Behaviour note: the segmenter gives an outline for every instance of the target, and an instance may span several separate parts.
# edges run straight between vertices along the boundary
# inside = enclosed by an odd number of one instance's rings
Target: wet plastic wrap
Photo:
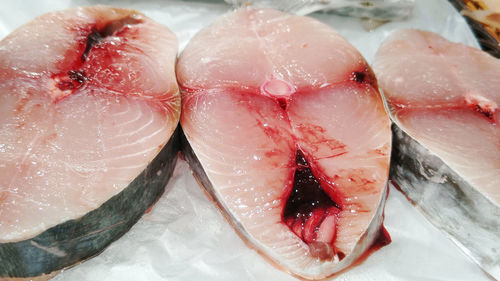
[[[298,280],[275,268],[257,253],[246,245],[224,219],[220,212],[207,197],[192,175],[186,162],[179,159],[167,192],[145,216],[126,234],[99,255],[72,268],[62,271],[53,280],[240,280],[244,281],[259,280]],[[362,263],[337,276],[334,280],[455,280],[491,280],[488,276],[447,237],[425,219],[423,215],[398,191],[391,186],[385,212],[385,225],[392,238],[392,243],[373,253]],[[179,38],[181,50],[196,32],[209,24],[216,18],[233,7],[223,2],[171,1],[94,1],[90,0],[60,1],[39,0],[35,1],[6,1],[0,11],[0,37],[4,37],[15,28],[43,13],[75,6],[103,4],[136,9],[170,28]],[[477,46],[477,42],[461,15],[445,0],[421,0],[415,2],[412,13],[407,20],[390,22],[368,32],[358,19],[327,13],[313,14],[312,16],[330,25],[348,39],[364,56],[370,64],[380,44],[392,30],[405,27],[419,28],[434,31],[451,40]]]
[[[373,19],[383,21],[387,21],[407,18],[411,14],[414,4],[414,0],[372,0],[368,1],[364,0],[224,0],[236,6],[241,6],[250,4],[261,7],[267,7],[285,11],[296,14],[303,15],[318,11],[330,11],[338,14],[343,15],[361,18]]]

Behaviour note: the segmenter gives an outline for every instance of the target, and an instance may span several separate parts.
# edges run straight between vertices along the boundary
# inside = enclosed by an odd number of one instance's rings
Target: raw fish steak
[[[181,124],[187,141],[183,148],[185,156],[199,179],[242,237],[279,267],[302,278],[318,279],[329,276],[347,267],[370,248],[383,230],[382,225],[388,175],[391,144],[390,123],[377,88],[376,80],[370,68],[357,50],[331,28],[313,19],[291,15],[268,9],[243,8],[224,16],[198,34],[192,39],[179,58],[176,70],[182,96]]]
[[[14,31],[0,42],[0,277],[31,277],[50,273],[96,254],[127,231],[158,198],[162,194],[176,162],[178,146],[175,130],[180,114],[180,97],[174,71],[177,48],[177,37],[166,28],[135,11],[97,6],[56,12],[43,15]]]
[[[391,167],[391,177],[399,186],[424,212],[430,220],[453,237],[490,274],[500,280],[500,190],[500,130],[499,126],[500,84],[500,61],[480,50],[457,43],[453,43],[434,33],[415,30],[400,30],[389,36],[379,49],[375,59],[374,68],[394,119],[394,148]]]

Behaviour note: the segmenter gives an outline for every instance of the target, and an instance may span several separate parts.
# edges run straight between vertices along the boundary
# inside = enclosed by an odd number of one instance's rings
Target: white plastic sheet
[[[58,281],[77,280],[124,280],[173,280],[235,280],[248,281],[267,280],[280,281],[297,279],[273,267],[254,251],[247,247],[204,193],[192,176],[186,163],[180,159],[173,176],[167,187],[167,191],[150,213],[146,214],[129,232],[99,255],[72,268],[65,270],[53,279]],[[335,280],[384,281],[400,280],[411,281],[439,280],[446,281],[491,280],[460,251],[458,247],[427,221],[398,191],[391,187],[385,213],[385,225],[392,238],[392,243],[375,252],[363,263],[334,278]],[[15,28],[42,13],[82,5],[103,4],[136,9],[170,28],[179,37],[181,50],[196,32],[230,9],[223,1],[208,2],[147,0],[143,1],[106,1],[80,0],[72,1],[26,0],[2,2],[0,13],[0,38],[4,37]],[[328,14],[315,14],[314,17],[328,24],[345,36],[364,56],[371,63],[380,43],[392,30],[408,27],[430,30],[441,34],[450,40],[477,46],[477,42],[461,16],[446,0],[418,0],[412,17],[406,21],[388,23],[371,32],[365,30],[359,20]]]

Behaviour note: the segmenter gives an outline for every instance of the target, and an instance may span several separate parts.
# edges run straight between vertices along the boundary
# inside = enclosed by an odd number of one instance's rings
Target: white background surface
[[[276,281],[296,279],[274,268],[255,252],[247,247],[205,195],[192,176],[186,163],[180,159],[173,176],[167,187],[167,191],[150,213],[146,214],[129,232],[98,256],[70,269],[65,270],[53,279],[58,281],[75,280],[237,280],[271,280]],[[398,191],[391,187],[385,213],[385,225],[392,238],[392,243],[371,255],[365,262],[332,279],[345,280],[373,281],[412,280],[418,281],[433,280],[476,280],[491,280],[448,239],[428,222]],[[105,4],[136,9],[170,28],[179,38],[181,50],[196,32],[230,9],[220,1],[209,3],[152,0],[138,1],[55,1],[43,0],[21,1],[3,1],[0,11],[0,38],[4,37],[15,28],[43,13],[81,5]],[[359,20],[326,14],[315,14],[314,17],[330,25],[356,46],[370,63],[383,39],[394,29],[408,27],[430,30],[441,34],[450,40],[477,46],[475,39],[462,18],[446,0],[417,0],[413,16],[407,21],[386,24],[372,32],[364,30]]]

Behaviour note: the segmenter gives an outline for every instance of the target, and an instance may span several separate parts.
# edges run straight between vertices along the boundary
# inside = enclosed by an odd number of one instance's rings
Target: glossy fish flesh
[[[253,247],[282,269],[302,278],[321,279],[336,273],[350,265],[373,245],[382,231],[383,209],[386,196],[391,144],[390,124],[372,71],[358,51],[330,27],[307,17],[295,16],[269,9],[241,8],[220,18],[193,38],[179,57],[176,70],[182,96],[181,124],[185,135],[183,153],[197,177],[241,236]]]
[[[0,42],[0,279],[6,277],[26,278],[50,273],[99,253],[110,243],[123,235],[162,194],[177,160],[178,140],[175,131],[180,115],[180,97],[174,71],[178,39],[169,30],[136,11],[97,6],[49,13],[41,16],[15,30]]]
[[[420,208],[435,225],[447,233],[475,260],[489,273],[500,280],[500,192],[500,130],[499,126],[500,84],[500,61],[480,50],[461,44],[448,41],[439,35],[428,31],[410,30],[399,30],[389,36],[379,49],[374,62],[374,69],[388,103],[393,120],[394,142],[391,170],[391,178]]]

